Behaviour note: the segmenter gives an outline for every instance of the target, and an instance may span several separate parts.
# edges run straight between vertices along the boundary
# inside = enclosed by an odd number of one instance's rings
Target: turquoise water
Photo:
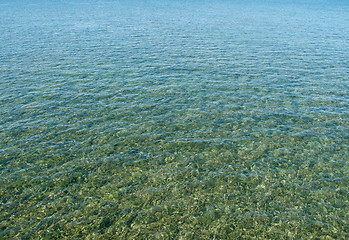
[[[129,1],[17,1],[1,0],[0,8],[0,239],[346,239],[349,235],[349,3],[344,1]]]

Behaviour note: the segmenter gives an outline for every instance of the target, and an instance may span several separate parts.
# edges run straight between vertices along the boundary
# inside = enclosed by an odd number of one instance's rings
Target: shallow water
[[[104,239],[108,238],[125,239],[344,239],[349,235],[349,164],[349,3],[345,1],[77,1],[15,1],[3,0],[0,6],[0,238],[9,239]]]

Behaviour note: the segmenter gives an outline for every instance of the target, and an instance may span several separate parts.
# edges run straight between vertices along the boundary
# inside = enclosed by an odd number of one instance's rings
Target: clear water
[[[9,239],[281,239],[346,239],[349,231],[349,1],[168,1],[137,0],[131,1],[20,1],[1,0],[0,8],[0,239]]]

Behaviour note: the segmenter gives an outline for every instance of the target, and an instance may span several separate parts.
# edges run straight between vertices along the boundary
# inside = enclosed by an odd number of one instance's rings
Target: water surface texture
[[[83,1],[19,1],[1,0],[0,8],[0,239],[295,239],[346,239],[349,232],[349,1],[205,1],[185,0]]]

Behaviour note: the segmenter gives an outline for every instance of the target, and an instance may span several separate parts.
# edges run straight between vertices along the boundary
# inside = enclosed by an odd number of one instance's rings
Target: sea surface
[[[0,0],[0,239],[349,239],[349,1],[341,0],[262,0],[258,1],[226,0],[134,0],[86,1]]]

